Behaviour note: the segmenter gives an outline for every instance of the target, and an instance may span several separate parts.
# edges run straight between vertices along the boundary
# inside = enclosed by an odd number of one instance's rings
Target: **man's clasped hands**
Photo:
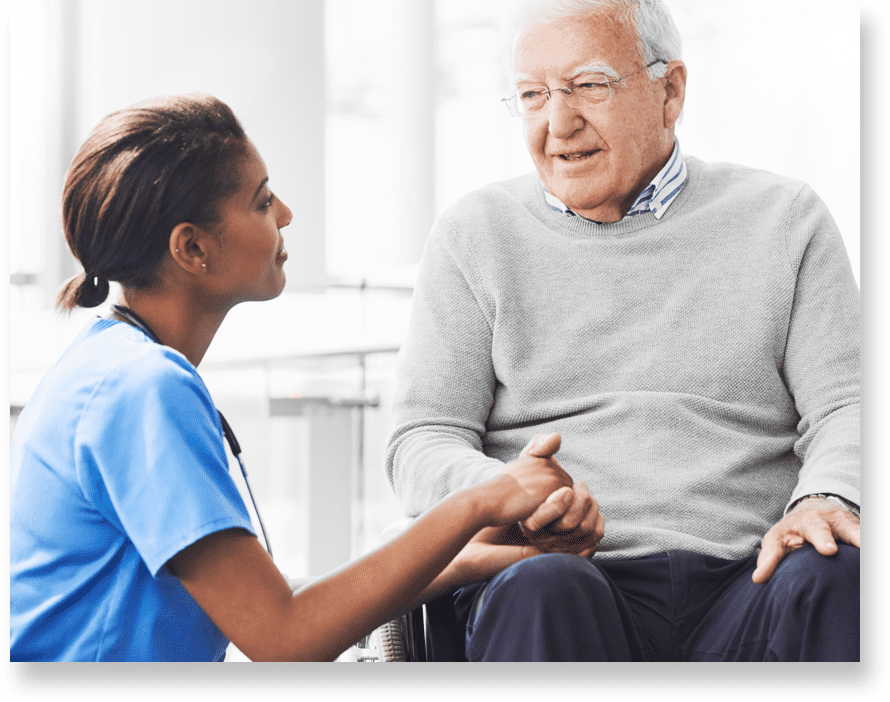
[[[605,518],[585,482],[574,482],[554,457],[561,445],[560,433],[537,434],[524,448],[517,459],[506,464],[503,472],[516,478],[521,484],[538,476],[563,483],[529,517],[515,524],[484,529],[473,538],[454,565],[465,571],[467,580],[476,569],[487,574],[501,566],[505,568],[519,560],[544,553],[559,552],[589,557],[596,551],[605,533]],[[752,577],[755,582],[766,582],[784,556],[808,542],[824,555],[832,555],[837,549],[837,540],[860,546],[859,517],[837,505],[821,500],[803,500],[787,513],[764,537],[756,568]]]

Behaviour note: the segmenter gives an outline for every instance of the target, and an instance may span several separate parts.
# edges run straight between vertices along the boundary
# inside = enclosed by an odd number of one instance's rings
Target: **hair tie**
[[[105,276],[100,273],[96,272],[90,272],[86,270],[84,272],[84,278],[87,283],[96,288],[100,287],[101,283],[108,280]]]

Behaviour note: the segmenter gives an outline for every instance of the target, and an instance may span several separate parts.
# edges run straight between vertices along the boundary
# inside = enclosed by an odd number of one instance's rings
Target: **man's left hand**
[[[788,553],[801,547],[804,543],[810,542],[821,555],[830,556],[836,553],[838,540],[860,547],[860,521],[858,516],[836,504],[820,498],[809,498],[801,501],[779,522],[770,529],[762,540],[762,546],[752,578],[755,583],[765,583],[771,576],[780,562]]]

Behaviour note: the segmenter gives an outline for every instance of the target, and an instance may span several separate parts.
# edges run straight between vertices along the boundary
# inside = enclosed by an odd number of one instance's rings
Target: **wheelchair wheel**
[[[402,633],[402,623],[401,618],[385,623],[377,629],[377,635],[378,639],[380,660],[383,662],[406,662],[405,648]]]

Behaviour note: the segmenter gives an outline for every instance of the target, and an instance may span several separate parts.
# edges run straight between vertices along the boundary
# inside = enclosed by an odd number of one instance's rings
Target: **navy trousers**
[[[836,556],[824,557],[808,544],[786,556],[768,582],[756,585],[751,579],[757,555],[736,561],[677,550],[639,558],[612,560],[592,560],[565,554],[548,554],[518,562],[488,581],[467,586],[455,594],[455,607],[459,622],[466,623],[466,653],[468,661],[859,661],[859,548],[840,543]]]

